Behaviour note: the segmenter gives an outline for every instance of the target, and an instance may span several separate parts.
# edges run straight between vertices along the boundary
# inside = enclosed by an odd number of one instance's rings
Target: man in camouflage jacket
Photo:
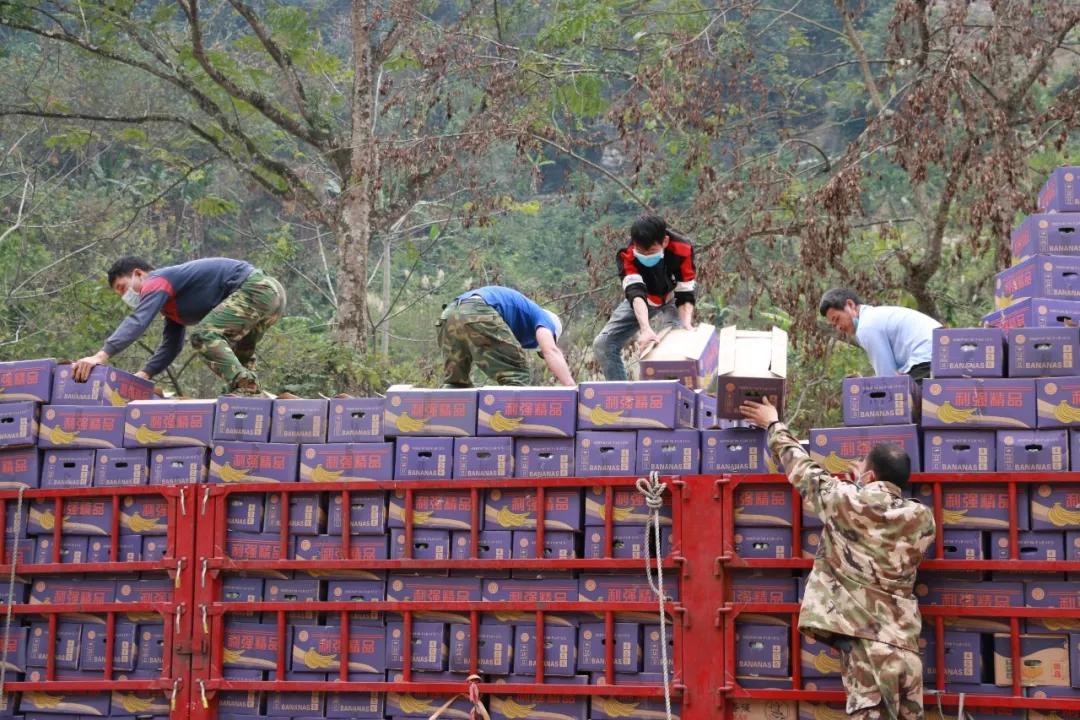
[[[814,462],[779,418],[775,407],[766,403],[745,403],[741,413],[756,425],[767,429],[769,448],[803,498],[820,517],[824,525],[820,547],[805,588],[798,630],[841,651],[842,676],[847,696],[846,713],[861,720],[922,719],[923,670],[918,644],[922,621],[913,589],[917,568],[936,534],[932,511],[915,500],[903,497],[910,477],[910,458],[901,447],[885,443],[873,447],[861,467],[857,484],[833,475]]]

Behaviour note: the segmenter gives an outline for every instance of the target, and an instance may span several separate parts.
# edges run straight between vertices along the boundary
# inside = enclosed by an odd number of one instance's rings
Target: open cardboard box
[[[660,342],[649,350],[640,361],[641,380],[677,380],[691,389],[711,390],[715,386],[718,361],[719,340],[714,325],[701,324],[690,330],[679,328],[671,329],[662,335]]]
[[[783,418],[783,404],[785,392],[787,353],[787,332],[775,327],[768,331],[741,330],[734,326],[722,328],[719,335],[718,380],[718,417],[732,419],[743,419],[738,408],[746,400],[759,402],[766,396]]]

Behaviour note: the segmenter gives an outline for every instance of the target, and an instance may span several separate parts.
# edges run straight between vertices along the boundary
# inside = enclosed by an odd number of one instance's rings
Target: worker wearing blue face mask
[[[625,297],[614,310],[607,323],[594,340],[593,351],[608,381],[626,380],[627,374],[621,351],[637,332],[639,347],[643,348],[659,340],[649,322],[659,315],[663,327],[692,327],[696,287],[696,275],[693,248],[689,241],[668,228],[664,219],[656,215],[642,215],[630,227],[631,243],[617,253],[618,268]]]

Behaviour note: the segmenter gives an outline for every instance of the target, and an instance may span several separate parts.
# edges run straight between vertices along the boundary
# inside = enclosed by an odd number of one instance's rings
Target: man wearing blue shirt
[[[893,306],[872,306],[864,304],[854,292],[846,288],[832,288],[821,297],[819,311],[837,331],[855,340],[867,353],[876,376],[888,376],[907,374],[919,383],[930,375],[933,330],[942,326],[936,320],[913,309]]]
[[[556,343],[562,332],[561,322],[557,315],[541,307],[518,291],[500,286],[486,286],[462,294],[446,306],[437,325],[438,341],[444,357],[444,387],[472,387],[470,376],[473,363],[495,384],[522,386],[531,384],[525,349],[538,349],[551,372],[562,385],[571,386],[575,384],[564,356]]]

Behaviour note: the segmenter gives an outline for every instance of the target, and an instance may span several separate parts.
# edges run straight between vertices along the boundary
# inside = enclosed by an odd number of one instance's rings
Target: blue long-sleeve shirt
[[[103,345],[103,350],[111,356],[123,351],[145,333],[155,316],[160,312],[166,318],[161,343],[144,366],[143,371],[152,377],[164,370],[181,352],[186,333],[185,327],[199,322],[215,307],[242,285],[254,269],[248,262],[225,258],[206,258],[154,270],[145,279],[140,290],[139,304],[108,338]]]
[[[867,352],[876,376],[890,376],[908,372],[913,366],[931,361],[933,330],[942,326],[936,320],[915,310],[906,307],[860,305],[856,333],[857,342]]]

